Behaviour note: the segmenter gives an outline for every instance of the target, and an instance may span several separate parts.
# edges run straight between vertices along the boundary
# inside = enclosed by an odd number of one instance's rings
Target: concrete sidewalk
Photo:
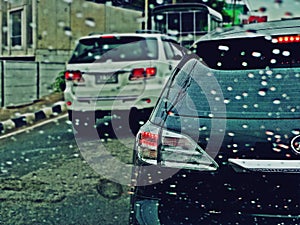
[[[20,127],[33,124],[39,121],[65,113],[67,110],[65,103],[63,100],[63,93],[52,93],[46,96],[45,96],[40,99],[33,102],[25,105],[15,106],[11,106],[3,108],[0,108],[0,135],[10,132]]]

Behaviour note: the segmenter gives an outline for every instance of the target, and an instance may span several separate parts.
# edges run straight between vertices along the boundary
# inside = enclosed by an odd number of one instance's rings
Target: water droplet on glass
[[[248,76],[250,78],[254,78],[255,77],[253,73],[249,73]]]
[[[266,96],[267,93],[267,89],[263,88],[265,89],[260,89],[258,92],[259,95],[262,96]]]
[[[260,57],[261,55],[261,53],[259,52],[253,52],[252,55],[254,57]]]
[[[85,20],[85,24],[90,27],[95,27],[96,25],[96,24],[93,18],[88,18]]]
[[[284,56],[290,56],[290,52],[288,51],[283,51],[282,54]]]

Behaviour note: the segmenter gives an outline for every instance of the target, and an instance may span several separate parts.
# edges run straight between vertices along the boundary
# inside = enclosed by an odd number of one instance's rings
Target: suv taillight
[[[187,136],[177,133],[168,131],[163,129],[161,132],[159,127],[152,125],[148,125],[146,124],[139,132],[137,136],[136,147],[139,159],[150,164],[161,165],[166,167],[182,169],[189,169],[203,171],[213,171],[217,169],[218,165],[196,142]]]
[[[289,35],[285,36],[276,37],[275,40],[276,43],[295,43],[295,42],[299,43],[300,41],[300,36],[298,35],[290,35],[288,36]]]
[[[71,81],[69,80],[76,81],[81,81],[82,79],[82,75],[81,71],[77,70],[75,71],[65,71],[65,79]]]
[[[135,80],[139,79],[148,78],[152,77],[156,75],[156,71],[157,72],[155,67],[149,67],[147,68],[136,68],[132,70],[130,75],[129,80]]]

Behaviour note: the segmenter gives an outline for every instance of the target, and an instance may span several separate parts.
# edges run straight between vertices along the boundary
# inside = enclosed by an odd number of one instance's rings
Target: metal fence
[[[1,99],[0,98],[1,107],[24,104],[29,103],[40,98],[41,97],[51,93],[53,90],[52,86],[55,80],[59,73],[65,69],[65,63],[56,63],[34,62],[12,61],[0,61],[0,67],[1,83],[0,87]]]

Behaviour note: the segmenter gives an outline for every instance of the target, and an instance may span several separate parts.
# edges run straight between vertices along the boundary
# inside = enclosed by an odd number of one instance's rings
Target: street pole
[[[144,9],[145,15],[144,16],[145,30],[148,30],[148,0],[145,0],[145,5]]]
[[[232,25],[235,25],[236,11],[236,0],[234,0],[233,7],[233,12]]]

